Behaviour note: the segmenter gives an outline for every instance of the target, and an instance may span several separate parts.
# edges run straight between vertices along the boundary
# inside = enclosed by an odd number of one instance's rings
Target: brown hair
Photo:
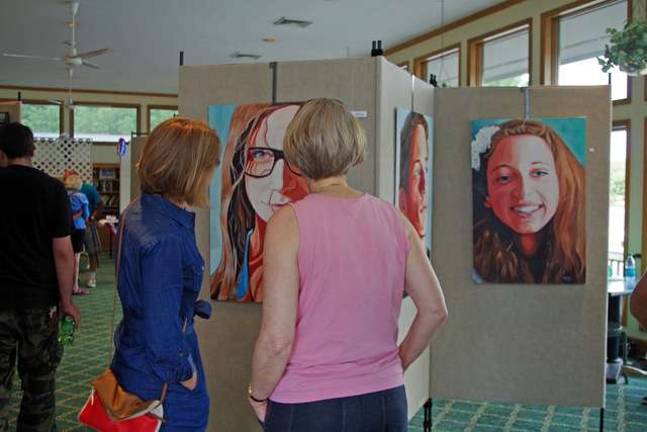
[[[189,119],[176,117],[163,122],[154,129],[149,136],[142,150],[137,166],[137,171],[141,181],[141,188],[144,193],[159,194],[175,200],[185,201],[190,205],[204,207],[208,206],[208,191],[210,175],[215,167],[219,162],[219,149],[220,143],[217,134],[203,122]]]
[[[295,115],[287,128],[284,140],[284,151],[289,163],[302,172],[305,177],[315,180],[342,175],[346,174],[350,168],[363,162],[366,151],[366,137],[363,129],[357,120],[344,106],[339,100],[321,98],[311,100],[303,105]]]
[[[473,172],[475,187],[473,204],[475,208],[474,241],[474,268],[486,282],[583,283],[585,279],[586,261],[585,238],[585,174],[584,169],[557,133],[549,126],[540,122],[525,120],[511,120],[501,125],[499,130],[492,137],[490,150],[480,156],[481,160],[480,169]],[[484,204],[487,193],[486,179],[487,161],[503,138],[516,135],[534,135],[544,140],[553,154],[559,186],[559,203],[553,219],[542,229],[545,240],[545,265],[541,280],[535,280],[528,263],[525,258],[514,246],[514,234],[500,222]]]

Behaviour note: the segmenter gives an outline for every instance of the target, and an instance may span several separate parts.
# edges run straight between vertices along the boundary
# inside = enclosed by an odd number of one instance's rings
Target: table
[[[634,289],[637,281],[635,277],[630,278],[626,278],[609,280],[607,285],[608,303],[608,317],[607,350],[606,379],[607,383],[617,383],[622,373],[622,368],[624,361],[620,354],[621,350],[626,350],[626,334],[621,324],[622,310],[622,301],[623,297],[630,295]]]

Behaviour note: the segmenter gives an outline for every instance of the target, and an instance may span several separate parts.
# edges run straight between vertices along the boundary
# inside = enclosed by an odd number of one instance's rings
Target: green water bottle
[[[71,345],[74,340],[74,333],[76,325],[75,320],[71,317],[66,315],[60,322],[58,341],[63,345]]]

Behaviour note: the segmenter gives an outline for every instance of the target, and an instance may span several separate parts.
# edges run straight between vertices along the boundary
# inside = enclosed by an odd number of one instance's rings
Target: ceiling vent
[[[235,58],[244,59],[252,59],[256,60],[262,57],[260,56],[262,55],[247,53],[236,52],[231,55],[231,57]]]
[[[304,28],[309,26],[314,22],[310,21],[300,20],[285,18],[287,17],[281,17],[272,24],[277,25],[294,26],[302,28]]]

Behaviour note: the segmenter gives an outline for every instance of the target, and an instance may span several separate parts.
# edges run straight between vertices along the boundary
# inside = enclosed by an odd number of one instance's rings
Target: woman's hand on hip
[[[180,384],[190,391],[192,391],[196,388],[197,384],[197,374],[194,370],[193,374],[190,379],[183,381],[180,382]]]
[[[261,423],[265,423],[265,418],[266,416],[268,403],[267,400],[262,402],[257,402],[248,397],[248,400],[258,419]]]

